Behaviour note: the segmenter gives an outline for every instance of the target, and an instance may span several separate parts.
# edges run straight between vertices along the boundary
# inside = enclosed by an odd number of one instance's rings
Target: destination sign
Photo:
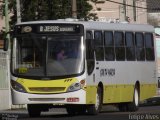
[[[76,24],[28,24],[26,25],[20,25],[15,27],[15,30],[17,34],[21,34],[34,33],[41,34],[54,33],[52,34],[57,33],[55,34],[60,33],[76,34],[83,34],[83,29],[84,29],[82,25]]]
[[[39,32],[74,32],[75,30],[76,29],[72,26],[65,27],[61,26],[63,27],[59,26],[40,26],[39,28]]]

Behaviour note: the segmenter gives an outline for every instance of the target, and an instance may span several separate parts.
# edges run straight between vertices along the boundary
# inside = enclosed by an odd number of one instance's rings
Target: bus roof
[[[81,24],[85,26],[83,27],[87,30],[109,30],[107,31],[111,30],[116,31],[114,30],[119,31],[130,31],[145,32],[154,32],[154,27],[150,25],[146,24],[139,24],[123,23],[110,23],[106,22],[92,21],[73,21],[57,20],[46,20],[42,21],[37,21],[23,22],[15,25],[20,25],[35,24],[52,24],[56,23],[69,24]]]

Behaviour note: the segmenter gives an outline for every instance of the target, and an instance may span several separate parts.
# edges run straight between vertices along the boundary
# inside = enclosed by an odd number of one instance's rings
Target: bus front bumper
[[[53,94],[36,94],[24,93],[16,91],[12,88],[11,87],[12,100],[12,104],[16,105],[19,104],[86,104],[86,91],[85,91],[82,89],[77,91],[65,93]]]

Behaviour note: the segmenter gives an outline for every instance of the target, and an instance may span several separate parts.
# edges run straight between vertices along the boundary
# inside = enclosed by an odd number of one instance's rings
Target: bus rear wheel
[[[33,104],[28,104],[27,107],[28,113],[30,117],[39,117],[41,113],[41,109],[40,109],[39,105]]]
[[[133,98],[133,102],[132,102],[128,104],[128,111],[133,112],[138,110],[139,106],[139,101],[140,97],[139,99],[140,94],[139,96],[139,90],[137,86],[135,86]]]
[[[123,112],[128,112],[126,111],[134,112],[138,110],[139,106],[139,90],[136,84],[134,91],[133,97],[133,101],[129,103],[120,103],[118,106],[120,111]]]
[[[88,114],[95,115],[97,115],[100,111],[102,107],[102,89],[99,87],[98,87],[96,95],[96,103],[92,105],[88,105],[87,108]]]

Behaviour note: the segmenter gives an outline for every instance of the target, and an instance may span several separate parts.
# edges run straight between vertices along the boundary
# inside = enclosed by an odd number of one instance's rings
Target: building
[[[147,10],[148,14],[148,23],[149,23],[155,26],[160,26],[160,5],[159,7],[160,3],[160,0],[147,0],[147,4],[148,12]]]
[[[160,3],[160,0],[146,0],[147,4],[148,12],[151,13],[159,13],[160,11],[160,5],[159,7]]]
[[[126,21],[127,16],[128,17],[130,18],[130,22],[135,23],[142,23],[146,24],[147,22],[147,9],[146,0],[98,0],[100,1],[96,4],[91,3],[93,7],[92,13],[97,13],[98,18],[100,19],[104,19],[108,20],[113,19],[119,19],[121,21]]]

